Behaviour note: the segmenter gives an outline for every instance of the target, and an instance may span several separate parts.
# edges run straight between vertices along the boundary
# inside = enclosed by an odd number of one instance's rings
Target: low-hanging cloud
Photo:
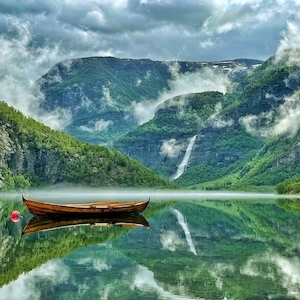
[[[0,35],[1,50],[0,59],[0,99],[19,110],[24,114],[44,123],[54,129],[62,129],[70,123],[72,117],[71,112],[65,109],[57,109],[50,113],[41,114],[39,111],[39,103],[44,100],[44,96],[35,84],[35,80],[39,75],[39,71],[43,69],[48,65],[49,61],[56,61],[59,50],[59,45],[46,46],[43,48],[31,48],[32,36],[30,31],[30,27],[28,23],[21,23],[15,18],[7,20],[12,31],[17,32],[16,37],[12,38],[4,35]]]
[[[102,86],[102,91],[103,95],[102,100],[109,106],[114,107],[116,104],[115,100],[111,97],[110,90],[108,87],[104,86],[103,88]]]
[[[215,109],[211,116],[210,115],[208,119],[210,122],[212,127],[216,128],[220,128],[229,127],[233,125],[234,124],[234,120],[233,119],[228,117],[226,118],[220,114],[222,111],[222,103],[220,102],[215,105]]]
[[[0,292],[0,299],[22,299],[26,300],[33,299],[40,299],[42,295],[42,291],[40,289],[40,282],[42,281],[47,282],[51,285],[57,285],[65,283],[69,280],[70,276],[70,271],[68,267],[60,260],[51,260],[37,268],[30,271],[30,272],[21,274],[17,279],[1,287]]]
[[[288,294],[296,299],[300,299],[300,271],[299,273],[300,262],[298,257],[292,257],[290,258],[284,257],[276,253],[271,253],[267,252],[260,255],[249,258],[245,265],[241,267],[240,272],[241,274],[253,277],[257,277],[266,278],[273,281],[285,288]],[[266,263],[271,267],[265,269]]]
[[[89,124],[89,126],[83,125],[79,126],[80,130],[88,132],[92,132],[103,131],[107,130],[108,127],[113,124],[113,121],[109,120],[99,119],[101,120],[98,120],[92,124]]]
[[[279,106],[277,110],[260,113],[259,115],[248,115],[240,118],[239,121],[245,128],[247,132],[253,135],[258,135],[267,138],[283,134],[285,134],[289,137],[294,137],[299,130],[300,126],[300,91],[296,91],[292,96],[285,97],[285,102]]]
[[[294,22],[287,22],[287,28],[283,33],[276,52],[275,61],[279,61],[283,59],[286,60],[286,64],[289,65],[296,65],[300,66],[300,32],[300,26]]]
[[[197,72],[189,72],[182,74],[179,71],[178,64],[169,64],[169,69],[172,75],[172,79],[169,83],[169,90],[162,91],[160,95],[157,99],[153,100],[146,100],[138,103],[134,102],[133,105],[135,112],[135,114],[139,124],[145,123],[154,117],[156,109],[158,106],[167,100],[174,97],[190,93],[198,93],[208,91],[218,91],[224,94],[230,88],[231,84],[228,74],[223,73],[218,71],[211,68],[204,68]]]
[[[183,244],[183,243],[179,236],[173,231],[169,230],[164,232],[160,235],[160,240],[162,247],[162,249],[167,250],[172,252],[176,251],[176,250],[178,246]]]
[[[170,287],[171,292],[165,289],[155,281],[154,273],[147,268],[141,265],[138,265],[137,268],[135,276],[132,284],[131,285],[131,289],[133,290],[137,289],[141,291],[147,291],[147,292],[151,291],[156,293],[158,297],[162,299],[177,300],[187,300],[194,299],[194,297],[190,297],[186,294],[181,296],[174,293]]]
[[[185,147],[183,144],[179,143],[176,139],[172,138],[168,140],[164,140],[160,149],[160,155],[163,155],[173,158],[177,157],[180,153]]]

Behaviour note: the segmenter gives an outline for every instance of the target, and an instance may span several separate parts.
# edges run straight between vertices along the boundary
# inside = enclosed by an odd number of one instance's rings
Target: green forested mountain
[[[0,102],[0,175],[0,190],[7,190],[22,189],[35,186],[42,186],[63,183],[92,186],[105,187],[103,186],[134,187],[144,186],[151,187],[167,187],[171,186],[151,171],[143,167],[141,163],[118,152],[105,147],[84,143],[65,133],[55,131],[44,125],[24,116],[20,112],[9,106],[4,102]]]
[[[72,115],[71,122],[64,130],[80,140],[98,144],[106,144],[137,160],[163,178],[186,188],[201,189],[224,189],[273,190],[276,185],[288,178],[299,177],[299,141],[300,69],[298,64],[291,60],[289,51],[278,57],[274,56],[263,63],[255,60],[238,60],[219,62],[160,62],[148,60],[119,59],[111,57],[96,57],[68,60],[56,65],[37,82],[46,98],[40,105],[40,110],[50,112],[57,109],[64,109]],[[189,92],[193,85],[201,85],[213,72],[215,80],[226,77],[230,82],[227,92],[221,93],[216,91],[198,92]],[[137,110],[143,107],[143,113],[148,113],[147,104],[157,104],[154,117],[142,125],[138,125]],[[82,168],[73,173],[73,177],[80,176]],[[162,98],[173,94],[178,95],[167,99]],[[192,80],[193,84],[185,85],[187,80]],[[116,153],[106,149],[107,153]],[[179,89],[180,84],[186,88]],[[200,72],[203,76],[197,77]],[[92,172],[91,178],[95,179]]]
[[[294,64],[290,64],[282,59],[277,62],[273,56],[266,62],[238,80],[235,85],[235,90],[224,95],[216,92],[210,92],[194,94],[187,94],[167,100],[156,111],[155,117],[147,123],[132,131],[115,142],[114,146],[119,150],[137,159],[160,175],[169,179],[176,178],[175,182],[182,186],[199,189],[263,189],[274,186],[287,178],[299,176],[300,146],[299,120],[300,96],[300,67]],[[196,137],[188,160],[183,167],[183,173],[178,177],[173,177],[183,160],[190,142],[195,134]]]
[[[161,94],[168,93],[173,87],[175,81],[180,85],[185,83],[180,79],[183,75],[187,81],[189,74],[193,79],[199,72],[203,72],[203,81],[212,74],[228,74],[231,79],[238,79],[255,65],[261,63],[259,60],[241,59],[219,62],[181,62],[173,61],[167,62],[144,59],[120,59],[112,57],[87,57],[60,62],[38,80],[37,84],[45,98],[40,107],[41,111],[51,112],[57,109],[62,109],[68,112],[72,117],[70,124],[64,130],[81,140],[97,144],[111,145],[113,141],[122,136],[131,130],[136,128],[140,122],[137,111],[140,103],[155,103]],[[209,74],[205,74],[207,69],[211,70]]]

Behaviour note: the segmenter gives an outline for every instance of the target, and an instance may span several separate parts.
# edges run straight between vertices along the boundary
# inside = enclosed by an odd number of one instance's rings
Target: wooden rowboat
[[[23,202],[26,207],[30,213],[39,216],[58,216],[67,215],[71,216],[80,215],[91,215],[108,214],[112,215],[117,214],[136,214],[140,213],[145,210],[149,203],[150,197],[147,201],[129,202],[100,202],[77,204],[60,204],[43,202],[32,200],[25,199],[22,195]]]
[[[149,227],[148,221],[141,215],[129,215],[123,214],[115,217],[113,216],[89,218],[73,218],[71,217],[53,218],[37,216],[33,217],[25,226],[22,232],[22,235],[35,232],[53,230],[61,228],[79,226],[119,226],[131,228],[138,227]]]

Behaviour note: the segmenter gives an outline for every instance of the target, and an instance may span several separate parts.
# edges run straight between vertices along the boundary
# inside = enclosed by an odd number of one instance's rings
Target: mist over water
[[[122,189],[116,188],[93,188],[81,187],[69,188],[61,188],[38,190],[33,190],[23,193],[24,197],[32,200],[58,202],[60,203],[85,202],[108,200],[129,201],[145,200],[149,198],[151,201],[178,200],[234,200],[277,199],[300,199],[300,195],[278,195],[274,193],[235,192],[233,191],[216,191],[172,190],[148,189],[140,189],[126,188]],[[0,193],[0,199],[18,199],[22,200],[22,193]]]

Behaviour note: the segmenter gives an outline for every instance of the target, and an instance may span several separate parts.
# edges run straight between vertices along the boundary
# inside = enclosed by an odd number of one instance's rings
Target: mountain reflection
[[[73,224],[68,220],[67,224],[53,224],[52,220],[37,220],[37,231],[22,236],[22,231],[31,217],[24,214],[20,224],[11,222],[8,215],[12,209],[22,209],[17,202],[2,200],[2,228],[0,234],[2,244],[0,253],[1,271],[0,299],[14,298],[29,299],[84,299],[88,297],[94,299],[224,299],[300,299],[300,251],[298,241],[300,237],[300,217],[297,200],[269,199],[196,200],[183,198],[183,201],[152,201],[141,218],[150,224],[148,228],[142,221],[137,227],[132,220],[82,220]],[[92,226],[102,222],[110,226]],[[43,228],[45,222],[51,228]]]

